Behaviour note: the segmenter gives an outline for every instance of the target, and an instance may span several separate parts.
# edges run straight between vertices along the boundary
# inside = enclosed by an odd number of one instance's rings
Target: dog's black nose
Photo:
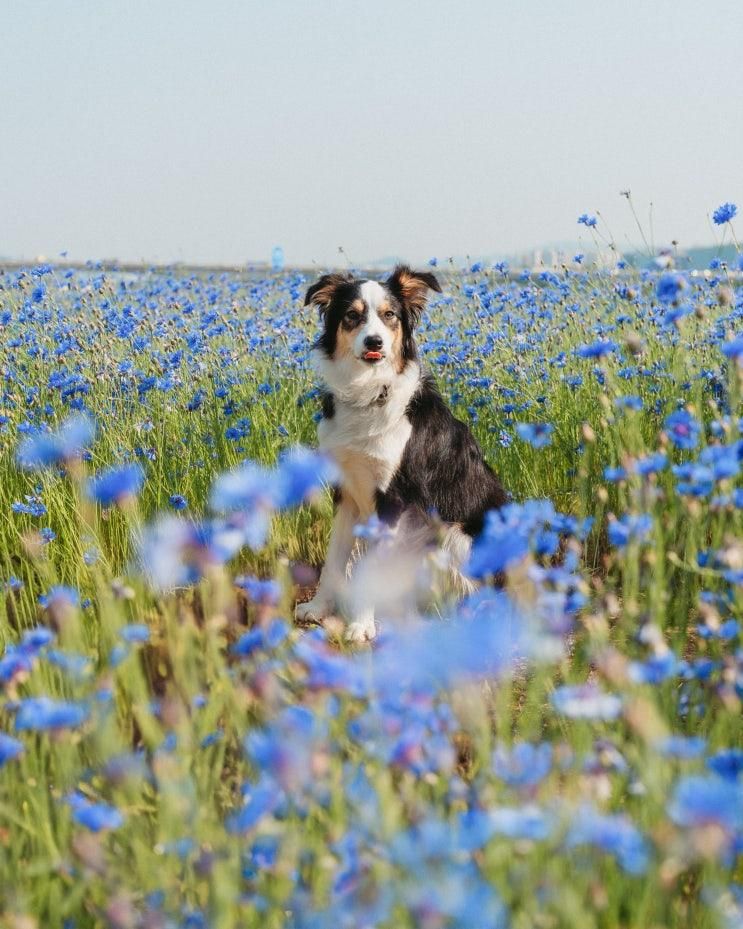
[[[377,335],[371,335],[364,338],[364,346],[368,349],[373,351],[377,351],[381,349],[383,344],[383,341],[381,337]]]

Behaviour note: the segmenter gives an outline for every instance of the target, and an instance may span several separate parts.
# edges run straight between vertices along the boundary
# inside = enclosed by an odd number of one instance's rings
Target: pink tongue
[[[365,359],[371,359],[375,360],[377,359],[381,359],[382,355],[379,351],[367,351],[364,356]]]

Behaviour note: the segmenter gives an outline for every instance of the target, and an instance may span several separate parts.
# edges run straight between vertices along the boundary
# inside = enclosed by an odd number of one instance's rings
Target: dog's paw
[[[316,597],[304,603],[297,604],[295,610],[295,616],[297,620],[307,622],[318,622],[333,614],[335,605],[332,601],[325,597]]]
[[[376,636],[376,627],[374,618],[370,616],[352,621],[346,628],[345,635],[345,639],[349,644],[358,645],[362,645],[371,642]]]

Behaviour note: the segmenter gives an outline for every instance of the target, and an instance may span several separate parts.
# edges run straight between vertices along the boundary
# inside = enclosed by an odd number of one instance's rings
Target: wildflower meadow
[[[303,297],[315,273],[290,269],[216,273],[156,269],[133,272],[44,264],[0,272],[0,688],[0,926],[137,929],[376,929],[743,927],[743,594],[742,293],[739,268],[721,260],[696,270],[646,260],[631,266],[609,250],[610,261],[578,255],[555,268],[524,271],[501,264],[430,259],[444,291],[430,300],[418,333],[423,361],[459,418],[468,423],[512,498],[475,540],[467,569],[479,589],[459,602],[431,583],[419,615],[385,621],[372,648],[345,646],[341,620],[303,628],[293,620],[295,603],[311,596],[328,542],[336,467],[313,449],[321,397],[307,357],[319,323]],[[735,242],[736,207],[726,202],[712,214],[718,229]],[[361,544],[384,546],[385,532],[374,522],[356,528]],[[601,233],[600,219],[585,213],[578,220],[587,237]]]

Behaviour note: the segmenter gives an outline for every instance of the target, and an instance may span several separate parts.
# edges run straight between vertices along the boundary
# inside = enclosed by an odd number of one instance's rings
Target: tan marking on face
[[[356,335],[356,329],[347,329],[339,325],[336,336],[336,345],[334,355],[337,358],[351,357],[354,355],[353,346]]]
[[[394,330],[391,351],[391,362],[398,374],[403,372],[405,364],[402,355],[402,347],[403,331],[402,326],[397,319],[396,321],[398,324]]]

